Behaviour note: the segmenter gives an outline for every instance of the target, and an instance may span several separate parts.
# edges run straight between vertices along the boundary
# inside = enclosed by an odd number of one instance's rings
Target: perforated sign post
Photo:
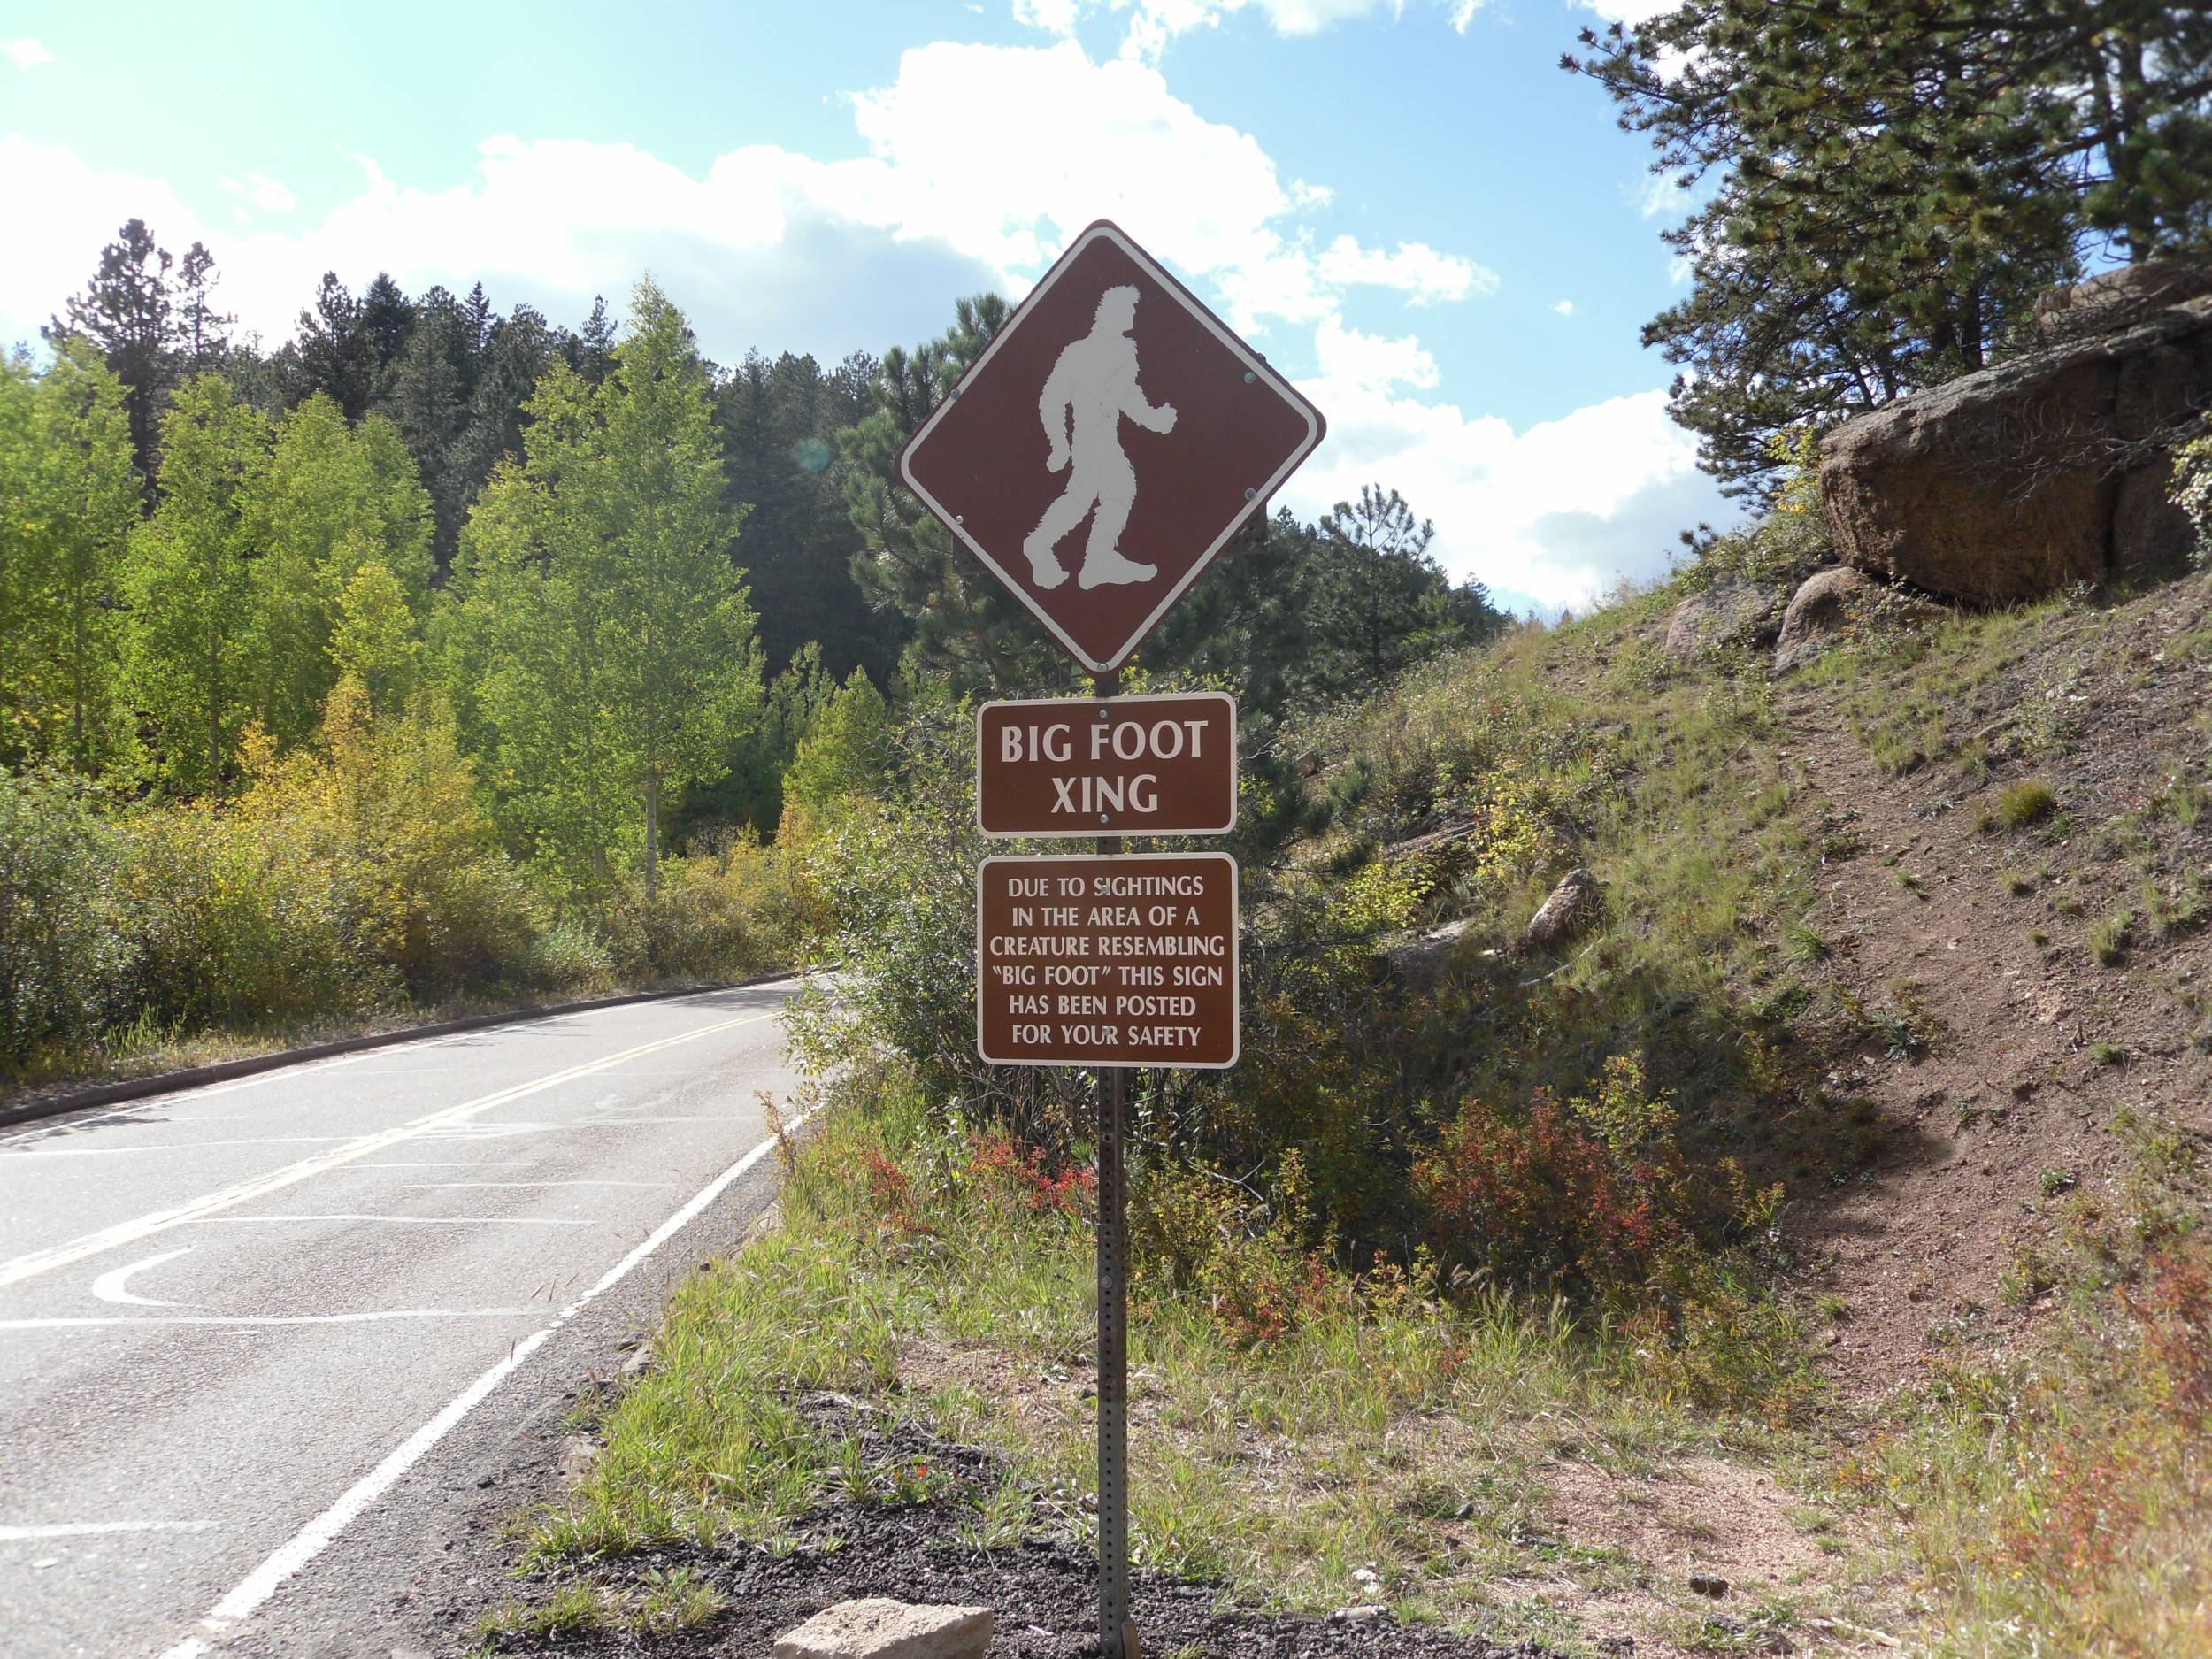
[[[1119,698],[1120,670],[1155,626],[1323,439],[1322,415],[1118,227],[1100,220],[1077,237],[908,442],[897,463],[907,487],[1093,676],[1094,699],[987,704],[979,719],[979,825],[992,837],[1096,835],[1094,856],[985,859],[979,878],[979,1053],[989,1063],[1084,1067],[1098,1077],[1098,1491],[1100,1652],[1136,1659],[1139,1638],[1127,1612],[1126,1341],[1123,1122],[1129,1068],[1233,1065],[1238,1053],[1237,869],[1225,853],[1122,856],[1122,834],[1222,834],[1235,823],[1235,707],[1226,696]]]

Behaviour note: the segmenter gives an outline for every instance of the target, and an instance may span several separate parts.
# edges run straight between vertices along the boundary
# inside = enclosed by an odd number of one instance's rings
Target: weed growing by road
[[[1916,1409],[1894,1414],[1866,1448],[1841,1466],[1840,1483],[1875,1508],[1910,1522],[1906,1536],[1937,1600],[1927,1651],[1953,1659],[2056,1654],[2197,1655],[2207,1652],[2203,1610],[2212,1594],[2212,1250],[2203,1227],[2212,1210],[2202,1138],[2168,1124],[2126,1116],[2116,1126],[2134,1151],[2133,1168],[2113,1190],[2076,1190],[2070,1171],[2045,1171],[2046,1195],[2069,1193],[2071,1263],[2025,1255],[2007,1284],[2020,1297],[2060,1294],[2062,1320],[2050,1346],[2023,1358],[1945,1364]]]

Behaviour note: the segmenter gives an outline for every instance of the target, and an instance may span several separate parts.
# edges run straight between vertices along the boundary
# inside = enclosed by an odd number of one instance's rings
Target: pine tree
[[[851,561],[862,544],[846,509],[834,462],[836,434],[863,414],[846,380],[823,372],[811,357],[782,356],[773,360],[752,352],[717,392],[717,416],[725,441],[732,503],[749,508],[741,552],[761,622],[762,641],[772,672],[780,670],[810,642],[819,643],[832,673],[841,677],[864,662],[873,675],[888,680],[902,641],[896,618],[870,610],[853,578]]]
[[[618,332],[610,318],[603,296],[595,296],[592,309],[579,338],[573,365],[588,384],[598,386],[611,369]]]
[[[300,311],[296,345],[297,379],[291,400],[296,403],[319,393],[332,399],[349,420],[366,413],[377,388],[377,354],[366,326],[364,307],[332,272],[325,273],[314,304]]]
[[[879,365],[874,385],[874,411],[838,434],[847,508],[863,544],[850,568],[870,607],[902,618],[910,634],[902,659],[903,673],[962,691],[981,688],[1047,690],[1077,685],[1076,672],[1027,615],[895,478],[897,452],[1011,314],[1002,297],[987,294],[956,301],[955,325],[946,334],[911,351],[893,347]]]
[[[2204,249],[2212,232],[2212,12],[2147,0],[1692,0],[1634,27],[1583,33],[1586,52],[1564,66],[1598,80],[1619,104],[1623,127],[1652,138],[1657,172],[1685,183],[1715,178],[1712,199],[1668,238],[1691,268],[1693,296],[1647,326],[1645,338],[1686,368],[1673,393],[1676,418],[1701,434],[1707,467],[1740,488],[1763,488],[1776,470],[1772,436],[1800,423],[1821,424],[1983,363],[2015,333],[2039,288],[2075,274],[2085,254],[2111,250],[2132,260]]]
[[[360,326],[373,361],[372,382],[380,395],[407,346],[415,322],[415,308],[388,273],[380,272],[365,293],[360,307]]]
[[[220,369],[230,351],[229,328],[236,318],[216,311],[213,292],[218,281],[214,257],[200,242],[193,242],[180,267],[179,298],[176,308],[181,373],[188,375]]]
[[[434,288],[424,295],[403,352],[391,369],[381,391],[378,408],[393,421],[413,457],[434,507],[436,557],[440,570],[450,567],[473,484],[463,465],[458,449],[467,422],[469,385],[472,368],[459,305],[443,289]]]
[[[160,421],[165,398],[177,376],[177,329],[168,274],[173,262],[142,219],[131,218],[119,228],[118,240],[103,247],[98,266],[83,293],[67,299],[63,314],[42,331],[49,342],[58,346],[67,335],[79,335],[90,342],[125,388],[135,465],[145,489],[150,493],[157,469]]]

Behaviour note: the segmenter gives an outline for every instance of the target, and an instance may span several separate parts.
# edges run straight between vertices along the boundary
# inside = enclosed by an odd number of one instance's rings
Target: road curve
[[[777,1016],[795,986],[787,981],[568,1015],[349,1055],[0,1134],[0,1626],[10,1659],[186,1659],[221,1652],[408,1653],[400,1632],[421,1544],[464,1499],[479,1508],[515,1457],[518,1433],[543,1440],[577,1378],[611,1369],[621,1339],[648,1326],[670,1278],[738,1235],[771,1194],[775,1170],[758,1092],[787,1103],[794,1087]]]

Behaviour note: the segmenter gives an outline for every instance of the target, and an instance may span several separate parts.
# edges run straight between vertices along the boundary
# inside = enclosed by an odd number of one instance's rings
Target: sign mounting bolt
[[[1256,488],[1248,488],[1243,491],[1244,498],[1248,501],[1255,499],[1257,492]]]
[[[1249,384],[1255,383],[1256,377],[1253,371],[1248,370],[1244,372],[1242,378],[1245,384]]]

